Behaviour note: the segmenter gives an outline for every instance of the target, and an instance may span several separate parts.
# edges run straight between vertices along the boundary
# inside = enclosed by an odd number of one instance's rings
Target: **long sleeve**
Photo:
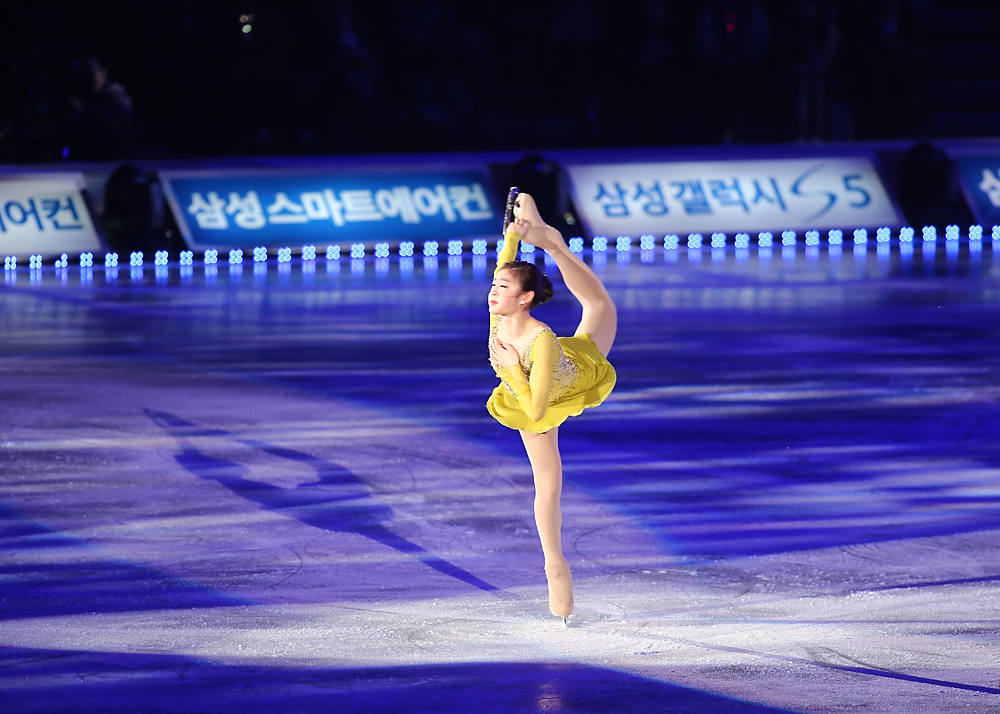
[[[521,235],[512,229],[507,231],[504,237],[504,245],[497,257],[497,264],[494,273],[494,277],[505,264],[516,260]]]
[[[494,273],[494,278],[506,263],[516,260],[518,247],[519,247],[520,236],[515,230],[508,230],[504,237],[504,245],[502,249],[498,254],[496,267]],[[491,338],[494,336],[500,319],[498,315],[490,314],[490,334]]]
[[[550,395],[557,337],[549,330],[542,330],[535,339],[531,349],[532,364],[529,380],[524,377],[520,364],[498,368],[498,374],[514,393],[518,401],[520,407],[531,420],[539,421],[545,416]]]

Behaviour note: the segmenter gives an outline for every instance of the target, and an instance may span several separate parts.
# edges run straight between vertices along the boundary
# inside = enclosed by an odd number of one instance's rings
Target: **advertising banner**
[[[622,235],[740,232],[895,226],[902,222],[869,157],[838,157],[832,158],[567,165],[577,207],[591,234]]]
[[[957,160],[962,188],[968,203],[977,221],[989,231],[993,225],[1000,225],[1000,154],[962,157]]]
[[[165,191],[188,246],[199,249],[262,246],[324,245],[339,242],[401,241],[462,239],[499,234],[499,214],[492,203],[486,174],[472,170],[409,170],[378,172],[252,171],[234,169],[223,172],[160,172]]]
[[[49,174],[0,174],[0,255],[24,258],[34,255],[48,256],[102,251],[102,246],[82,193],[85,185],[83,175],[79,173],[53,173]]]

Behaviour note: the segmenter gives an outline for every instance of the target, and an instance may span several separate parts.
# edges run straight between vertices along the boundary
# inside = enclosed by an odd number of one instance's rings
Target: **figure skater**
[[[615,340],[618,314],[610,296],[594,272],[567,247],[560,232],[543,221],[531,196],[512,188],[508,204],[503,248],[500,252],[488,300],[490,316],[490,361],[501,381],[486,404],[489,411],[502,425],[519,430],[531,465],[535,485],[534,516],[544,556],[550,611],[565,622],[573,610],[572,575],[561,546],[561,515],[562,465],[558,445],[558,428],[566,419],[603,402],[615,386],[616,374],[606,358]],[[573,336],[557,338],[550,328],[530,314],[533,309],[553,296],[552,282],[532,263],[515,260],[520,240],[542,249],[554,259],[567,287],[583,308],[582,318]]]

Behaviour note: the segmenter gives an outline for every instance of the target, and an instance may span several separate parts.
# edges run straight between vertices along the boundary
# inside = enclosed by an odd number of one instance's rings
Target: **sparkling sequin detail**
[[[561,346],[552,331],[546,327],[536,333],[530,345],[519,356],[520,368],[526,381],[530,381],[530,375],[533,362],[533,351],[535,342],[544,334],[551,335],[555,343],[555,357],[549,394],[548,405],[554,404],[571,392],[575,386],[579,375],[579,368],[573,361],[566,357]],[[495,367],[496,372],[503,382],[508,392],[517,399],[516,394],[504,378],[514,367]],[[490,340],[496,337],[499,324],[499,320],[491,320]]]

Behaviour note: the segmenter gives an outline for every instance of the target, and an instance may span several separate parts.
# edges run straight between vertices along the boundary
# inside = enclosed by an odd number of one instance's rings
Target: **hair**
[[[545,274],[532,263],[525,261],[512,261],[504,264],[501,269],[512,271],[520,285],[522,292],[533,291],[534,295],[528,309],[534,309],[537,305],[546,303],[551,299],[554,293],[552,284]]]

